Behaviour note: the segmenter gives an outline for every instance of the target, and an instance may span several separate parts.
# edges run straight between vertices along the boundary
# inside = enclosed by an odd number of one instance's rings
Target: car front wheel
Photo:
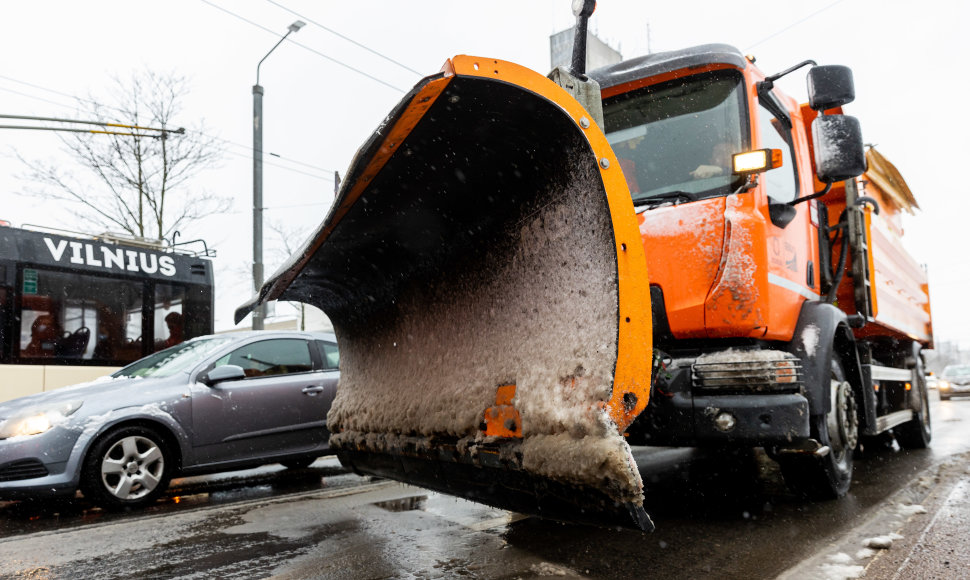
[[[172,462],[162,437],[151,428],[139,426],[128,426],[110,432],[97,441],[86,458],[82,479],[82,490],[85,496],[101,506],[114,509],[140,507],[151,503],[167,488],[171,475]]]

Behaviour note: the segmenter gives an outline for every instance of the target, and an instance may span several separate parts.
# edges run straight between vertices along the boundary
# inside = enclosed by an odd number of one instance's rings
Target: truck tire
[[[893,430],[898,444],[905,449],[924,449],[928,447],[932,437],[931,423],[927,384],[923,371],[922,363],[919,356],[917,356],[915,369],[917,373],[916,387],[918,391],[916,399],[918,408],[914,408],[915,416],[912,420],[899,426]]]
[[[858,428],[859,422],[855,397],[851,386],[845,379],[845,374],[840,361],[833,357],[831,364],[830,390],[832,402],[831,411],[826,414],[813,414],[810,418],[811,437],[824,446],[829,447],[829,452],[823,456],[807,455],[781,456],[778,460],[786,483],[790,489],[799,495],[812,499],[835,499],[846,494],[851,484],[854,450],[858,442]]]

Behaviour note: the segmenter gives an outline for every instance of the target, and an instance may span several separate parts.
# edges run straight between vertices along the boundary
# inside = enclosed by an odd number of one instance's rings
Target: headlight
[[[949,382],[942,380],[938,382],[938,388],[943,390],[947,390],[951,387],[950,386]]]
[[[31,409],[20,413],[0,422],[0,440],[18,436],[26,436],[39,434],[64,421],[64,419],[78,410],[82,406],[82,401],[73,401],[55,406]]]

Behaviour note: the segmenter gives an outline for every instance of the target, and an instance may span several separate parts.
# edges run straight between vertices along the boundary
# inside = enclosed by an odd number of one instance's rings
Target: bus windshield
[[[125,367],[110,376],[118,378],[125,377],[161,378],[172,376],[180,372],[186,372],[200,362],[214,350],[231,341],[231,337],[213,336],[188,341],[148,356]]]
[[[604,102],[604,119],[608,139],[618,158],[636,204],[673,201],[688,201],[730,193],[740,187],[743,178],[732,173],[731,160],[733,154],[745,151],[748,142],[744,112],[744,97],[741,74],[736,71],[717,71],[674,80],[617,96]]]

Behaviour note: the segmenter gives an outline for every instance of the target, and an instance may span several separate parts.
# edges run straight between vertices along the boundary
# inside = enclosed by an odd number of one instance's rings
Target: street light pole
[[[262,98],[265,91],[259,83],[260,66],[273,51],[291,34],[306,26],[304,22],[297,20],[288,27],[288,31],[257,64],[256,83],[252,88],[253,100],[253,274],[254,290],[258,295],[264,281],[263,262],[263,216],[262,181],[262,130],[263,126],[262,109]],[[263,330],[266,311],[266,304],[261,304],[253,311],[252,330]]]

